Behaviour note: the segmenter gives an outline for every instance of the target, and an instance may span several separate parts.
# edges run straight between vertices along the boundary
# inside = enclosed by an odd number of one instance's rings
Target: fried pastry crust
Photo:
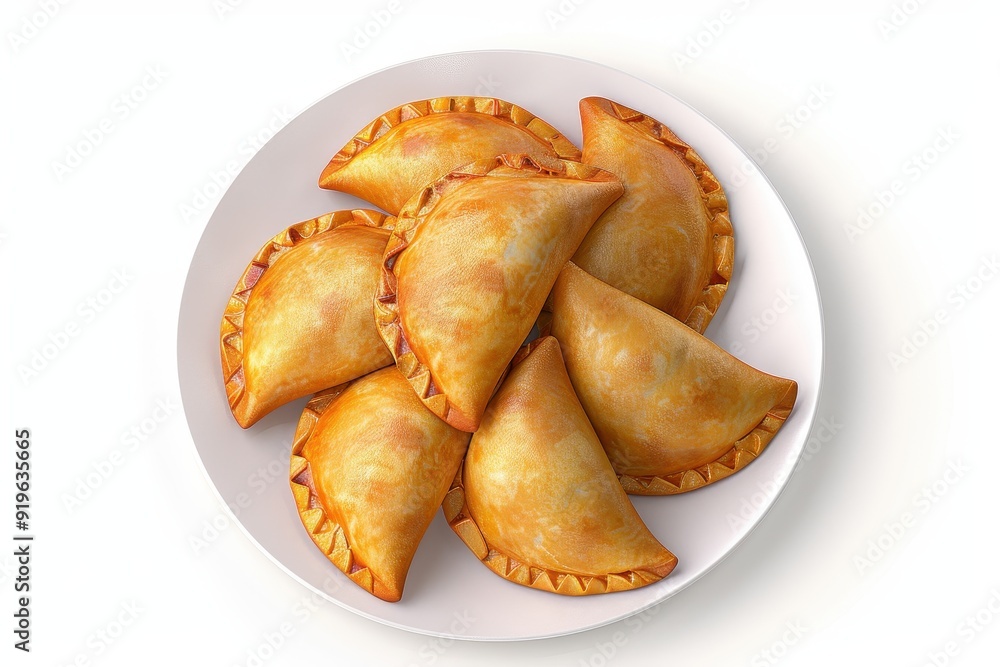
[[[464,464],[445,500],[444,511],[451,526],[478,558],[499,575],[518,584],[567,595],[585,595],[637,588],[658,581],[670,573],[678,561],[646,528],[620,484],[573,390],[555,338],[545,337],[537,340],[515,360],[515,364],[486,411],[480,430],[474,434]]]
[[[561,267],[572,255],[594,221],[623,191],[617,179],[607,172],[575,162],[558,161],[541,163],[525,155],[501,156],[466,165],[424,189],[403,207],[384,255],[382,276],[375,301],[375,316],[381,334],[400,368],[430,410],[457,428],[475,432],[490,395],[534,323]]]
[[[387,367],[348,384],[319,394],[305,408],[299,423],[292,450],[290,480],[299,515],[310,537],[325,555],[354,582],[382,600],[397,601],[401,598],[408,569],[419,543],[448,490],[468,446],[470,435],[452,428],[425,409],[396,368]]]
[[[729,284],[733,268],[734,244],[727,200],[721,185],[698,154],[662,123],[644,114],[604,98],[590,97],[580,101],[584,140],[583,161],[613,173],[622,180],[626,193],[599,218],[573,258],[575,264],[607,283],[670,314],[702,333],[716,312]]]
[[[322,188],[342,191],[360,197],[396,215],[407,200],[428,184],[465,164],[504,153],[531,155],[538,159],[564,159],[580,161],[581,151],[554,128],[521,107],[496,98],[482,97],[443,97],[412,102],[391,109],[374,120],[347,143],[331,160],[320,176],[319,183]]]
[[[280,405],[350,380],[392,363],[392,356],[379,337],[372,318],[371,297],[379,280],[380,262],[394,219],[373,210],[336,211],[292,226],[269,241],[254,258],[235,287],[222,320],[220,342],[223,372],[229,404],[238,423],[245,429]]]
[[[673,494],[701,487],[738,471],[761,453],[790,413],[796,397],[797,383],[756,370],[672,317],[596,279],[570,262],[562,271],[551,294],[551,333],[560,341],[571,382],[627,492],[646,495]]]

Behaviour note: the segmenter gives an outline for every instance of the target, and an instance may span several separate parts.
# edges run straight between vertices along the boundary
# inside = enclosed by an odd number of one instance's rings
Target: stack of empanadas
[[[634,589],[669,575],[678,561],[645,526],[627,494],[668,495],[699,488],[739,470],[760,454],[793,408],[797,384],[745,365],[702,335],[726,292],[733,269],[733,231],[722,187],[696,152],[659,121],[607,99],[582,99],[583,152],[552,126],[520,107],[495,98],[451,97],[407,103],[376,118],[335,155],[320,175],[320,186],[360,196],[383,210],[337,211],[290,227],[265,244],[237,284],[223,318],[221,340],[225,385],[233,415],[245,429],[281,404],[312,394],[294,436],[290,476],[296,507],[312,541],[353,581],[381,599],[399,601],[411,560],[439,505],[455,533],[485,565],[510,582],[571,596]]]

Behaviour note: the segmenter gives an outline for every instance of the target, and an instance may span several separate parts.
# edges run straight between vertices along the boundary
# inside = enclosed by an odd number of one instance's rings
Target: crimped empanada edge
[[[309,462],[301,453],[323,413],[351,383],[346,383],[315,394],[306,406],[298,422],[291,452],[289,478],[297,512],[309,536],[327,559],[359,586],[374,596],[389,602],[395,602],[400,599],[402,591],[386,585],[355,555],[343,527],[329,516],[316,491]]]
[[[734,260],[734,239],[727,198],[720,182],[697,152],[664,124],[648,115],[605,98],[585,98],[609,103],[599,105],[602,109],[613,114],[616,118],[662,144],[679,156],[691,171],[699,186],[706,209],[709,215],[713,238],[713,273],[683,323],[702,334],[716,313],[727,290],[732,275]]]
[[[351,138],[340,151],[333,156],[320,176],[319,182],[322,187],[329,176],[338,171],[389,131],[408,120],[433,115],[459,112],[484,114],[525,129],[551,148],[558,158],[576,161],[580,161],[583,153],[568,138],[537,116],[519,106],[498,98],[473,96],[454,96],[424,99],[403,104],[380,115]]]
[[[677,564],[677,558],[672,554],[670,559],[654,570],[641,569],[590,576],[538,567],[523,562],[488,543],[471,514],[467,505],[464,489],[463,475],[465,462],[463,462],[441,506],[450,527],[476,556],[495,573],[511,582],[537,589],[564,595],[580,596],[636,589],[656,582],[667,576]]]
[[[664,475],[636,476],[619,474],[619,479],[627,493],[634,495],[673,495],[697,489],[734,474],[748,465],[761,454],[784,423],[793,408],[797,395],[797,382],[786,379],[790,384],[787,390],[774,406],[770,408],[759,423],[747,434],[735,442],[732,447],[716,460],[695,468]]]
[[[374,300],[374,309],[376,326],[402,373],[410,383],[423,403],[436,415],[457,429],[472,433],[479,426],[476,421],[455,408],[435,383],[429,368],[411,349],[399,317],[396,286],[395,263],[399,254],[407,248],[421,225],[447,193],[470,179],[488,176],[496,169],[503,167],[525,172],[526,177],[531,171],[553,177],[618,183],[618,179],[608,172],[579,162],[560,160],[547,160],[544,164],[527,155],[521,154],[509,155],[505,154],[473,162],[455,170],[426,187],[408,201],[400,212],[387,244],[383,258],[381,275]],[[509,171],[502,177],[512,177]]]
[[[246,307],[259,280],[281,255],[297,245],[340,227],[353,224],[371,227],[391,229],[395,219],[384,213],[366,209],[355,209],[331,212],[290,226],[270,239],[257,253],[240,278],[230,297],[223,315],[220,331],[220,350],[224,382],[229,405],[236,420],[243,428],[247,428],[264,415],[254,414],[245,399],[246,383],[244,372],[243,323]]]

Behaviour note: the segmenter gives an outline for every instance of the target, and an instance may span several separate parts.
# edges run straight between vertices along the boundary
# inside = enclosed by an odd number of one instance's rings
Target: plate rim
[[[702,571],[680,586],[660,597],[652,599],[619,616],[559,632],[516,637],[497,637],[441,632],[406,625],[348,605],[315,586],[293,571],[262,545],[238,517],[212,478],[200,453],[187,417],[187,407],[181,372],[182,338],[184,307],[189,290],[193,288],[191,266],[186,273],[180,299],[175,349],[182,408],[197,464],[231,524],[236,526],[263,554],[283,572],[310,591],[346,610],[377,623],[423,636],[474,642],[507,642],[530,641],[578,634],[619,622],[667,601],[714,570],[734,553],[761,524],[785,492],[792,477],[799,466],[823,396],[827,353],[825,317],[820,286],[813,261],[799,227],[778,190],[745,148],[713,120],[698,109],[673,93],[639,76],[610,65],[573,55],[526,49],[472,49],[421,56],[364,73],[318,97],[304,107],[266,143],[272,143],[298,118],[332,96],[370,77],[432,61],[474,56],[503,56],[513,54],[533,57],[562,59],[605,70],[636,81],[671,98],[688,109],[710,125],[741,153],[762,179],[786,215],[808,268],[816,301],[819,332],[819,352],[815,371],[816,385],[815,401],[809,406],[802,429],[805,435],[799,443],[789,472],[760,514],[730,547]],[[240,169],[214,207],[190,255],[193,262],[209,229],[213,217],[232,186],[255,159],[256,153]]]

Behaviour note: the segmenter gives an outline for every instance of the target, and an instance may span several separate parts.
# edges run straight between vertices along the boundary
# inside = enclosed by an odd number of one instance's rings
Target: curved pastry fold
[[[255,256],[238,283],[228,303],[221,326],[221,357],[229,404],[238,423],[245,429],[280,405],[355,378],[392,363],[392,356],[381,340],[373,322],[371,300],[379,280],[381,259],[394,219],[372,210],[337,211],[292,226],[273,238]]]
[[[728,286],[733,267],[734,245],[727,201],[721,185],[695,151],[655,119],[606,99],[591,96],[580,101],[584,141],[583,162],[612,172],[622,180],[626,193],[601,216],[581,245],[572,262],[607,283],[666,312],[702,333],[716,312]]]
[[[632,494],[657,495],[678,493],[703,486],[740,470],[762,452],[787,417],[795,402],[797,387],[795,381],[772,376],[748,366],[674,318],[606,284],[568,262],[557,280],[549,304],[552,311],[551,332],[561,343],[569,377],[625,489]]]
[[[558,273],[602,211],[623,192],[621,185],[610,173],[578,163],[558,161],[541,164],[527,156],[502,156],[466,165],[424,189],[403,207],[385,251],[382,275],[375,301],[375,317],[380,332],[398,365],[430,410],[458,429],[474,431],[506,367],[530,331]]]
[[[505,153],[523,153],[542,160],[559,158],[580,161],[581,151],[554,128],[519,106],[495,98],[475,97],[443,97],[407,103],[384,113],[363,129],[335,155],[320,176],[319,183],[323,188],[341,191],[360,197],[394,214],[398,213],[406,201],[423,187],[463,165]]]
[[[678,561],[647,529],[620,484],[573,390],[562,361],[558,343],[551,336],[538,339],[518,355],[512,370],[489,405],[480,428],[472,437],[467,456],[443,506],[448,523],[474,553],[499,575],[518,584],[567,595],[584,595],[637,588],[664,578]]]
[[[354,582],[381,599],[397,602],[401,597],[407,572],[420,541],[447,492],[469,443],[469,434],[455,430],[426,410],[396,368],[386,367],[349,384],[317,394],[307,406],[299,422],[292,450],[290,474],[291,485],[299,515],[312,540],[328,558]]]

